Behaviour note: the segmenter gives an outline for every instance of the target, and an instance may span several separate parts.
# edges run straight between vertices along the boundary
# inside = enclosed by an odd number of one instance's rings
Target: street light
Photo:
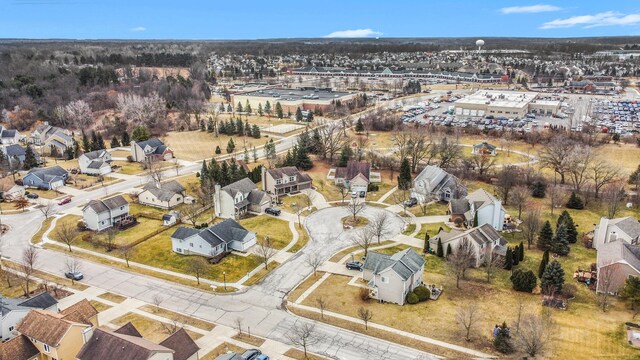
[[[225,291],[227,290],[226,281],[226,271],[223,271],[224,287]]]

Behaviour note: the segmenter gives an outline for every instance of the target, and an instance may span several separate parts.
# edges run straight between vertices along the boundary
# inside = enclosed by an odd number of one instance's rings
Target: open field
[[[212,133],[200,131],[189,131],[187,132],[168,132],[165,138],[165,143],[175,151],[174,156],[180,159],[191,161],[195,161],[212,158],[215,154],[216,147],[219,146],[222,151],[221,155],[228,154],[226,150],[230,138],[233,138],[235,145],[234,153],[242,153],[245,147],[248,149],[250,156],[252,156],[251,151],[252,147],[258,147],[265,144],[268,138],[256,139],[251,137],[235,136],[230,136],[221,134],[217,137]]]
[[[144,167],[142,163],[124,161],[120,160],[112,161],[112,165],[116,165],[120,167],[120,168],[114,171],[128,175],[139,175],[145,172]],[[175,167],[175,163],[172,161],[162,161],[157,163],[158,169],[166,169],[170,168]]]
[[[293,235],[289,227],[289,223],[283,220],[273,217],[265,215],[260,215],[239,220],[239,223],[247,229],[256,233],[258,242],[263,241],[268,237],[271,247],[278,249],[282,249],[292,241]]]

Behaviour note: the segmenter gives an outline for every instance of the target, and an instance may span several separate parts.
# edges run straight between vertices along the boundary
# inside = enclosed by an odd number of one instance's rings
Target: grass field
[[[290,230],[288,222],[277,218],[265,215],[260,215],[239,220],[239,223],[247,229],[256,233],[258,241],[262,241],[267,237],[268,237],[272,247],[276,249],[282,249],[292,241],[293,235]]]
[[[52,190],[43,190],[30,188],[26,190],[30,193],[34,193],[39,195],[39,197],[47,199],[55,199],[66,195],[63,193]]]
[[[94,300],[90,300],[91,305],[96,309],[99,313],[109,309],[113,307],[110,305],[108,305],[100,301]]]
[[[44,234],[49,228],[51,224],[54,219],[53,217],[49,217],[42,223],[41,227],[36,234],[34,234],[31,240],[31,243],[36,244],[40,243],[42,241],[42,237]]]
[[[233,138],[235,145],[234,153],[242,153],[246,147],[252,157],[252,147],[256,147],[263,146],[269,138],[256,139],[251,137],[247,137],[220,135],[217,137],[212,133],[200,131],[189,131],[187,132],[168,132],[165,138],[165,144],[173,149],[177,158],[190,161],[195,161],[212,158],[215,154],[215,150],[218,145],[223,152],[219,155],[224,155],[228,154],[226,150],[230,138]]]
[[[106,176],[103,177],[103,182],[98,181],[99,177],[95,176],[91,176],[86,174],[71,174],[68,183],[67,181],[67,186],[78,189],[85,189],[97,185],[104,183],[108,183],[118,179],[112,177]]]
[[[295,253],[297,252],[305,246],[308,242],[310,238],[310,237],[305,228],[304,227],[300,228],[299,226],[296,226],[296,231],[298,232],[299,238],[297,242],[288,250],[288,252]]]
[[[128,299],[124,296],[123,296],[109,292],[106,292],[102,294],[97,297],[116,303],[121,303],[125,300]]]
[[[158,343],[167,338],[172,333],[172,324],[166,324],[138,314],[130,312],[112,321],[113,325],[121,326],[129,322],[131,322],[145,339]],[[199,339],[203,335],[187,330],[187,332],[193,340]]]
[[[209,322],[185,315],[161,308],[157,308],[153,305],[143,305],[140,309],[158,316],[177,321],[184,325],[189,325],[206,331],[210,331],[214,329],[215,325]]]
[[[417,239],[421,239],[421,240],[425,238],[425,234],[428,233],[430,237],[437,235],[439,228],[442,227],[445,231],[449,231],[451,229],[443,223],[436,223],[434,224],[421,224],[421,227],[419,231],[415,236]]]

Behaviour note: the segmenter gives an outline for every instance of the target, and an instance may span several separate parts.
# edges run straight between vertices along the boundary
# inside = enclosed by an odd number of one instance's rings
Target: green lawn
[[[433,202],[435,203],[430,203],[424,206],[420,205],[420,204],[413,207],[406,209],[411,213],[416,216],[423,216],[442,215],[446,215],[448,210],[448,204],[439,202]]]
[[[293,237],[288,222],[266,215],[261,215],[252,217],[239,220],[239,223],[247,229],[256,233],[258,241],[263,241],[267,235],[268,236],[272,247],[276,249],[282,249],[291,242]]]
[[[434,237],[438,232],[439,228],[442,227],[445,231],[449,231],[451,229],[444,223],[436,223],[432,224],[421,224],[421,226],[420,230],[416,236],[415,237],[422,240],[426,237],[424,235],[428,233],[430,237]]]

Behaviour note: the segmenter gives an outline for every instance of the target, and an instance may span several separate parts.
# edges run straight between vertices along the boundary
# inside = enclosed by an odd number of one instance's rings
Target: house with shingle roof
[[[297,193],[303,190],[311,188],[312,184],[312,179],[308,174],[301,172],[294,166],[289,166],[285,167],[269,169],[262,167],[262,183],[263,191],[269,194],[278,196]]]
[[[134,162],[154,162],[158,161],[169,160],[173,158],[173,151],[159,139],[155,138],[139,142],[131,141],[131,155]]]
[[[391,255],[385,254],[372,251],[368,252],[366,259],[364,263],[362,272],[363,280],[367,282],[371,297],[380,301],[395,303],[401,305],[405,304],[406,296],[418,286],[422,283],[422,276],[424,269],[425,259],[417,253],[411,247]]]
[[[30,311],[36,309],[46,310],[54,312],[58,312],[57,300],[51,296],[48,292],[43,292],[28,299],[20,298],[8,298],[4,297],[0,299],[0,310],[1,314],[0,321],[0,335],[2,340],[5,341],[16,336],[15,330],[17,326]]]
[[[183,203],[186,195],[186,190],[180,183],[175,180],[172,180],[167,182],[161,183],[156,181],[152,181],[148,183],[143,187],[143,191],[138,194],[138,199],[141,204],[166,209],[170,209]]]
[[[84,324],[91,325],[96,327],[99,326],[98,317],[98,312],[92,304],[86,299],[83,299],[59,312],[64,316],[64,319],[82,323]]]
[[[477,155],[496,156],[497,154],[497,147],[485,141],[478,144],[473,145],[472,150],[472,155]]]
[[[618,238],[599,245],[597,253],[597,283],[596,292],[602,292],[607,291],[615,294],[624,286],[626,279],[631,276],[640,277],[640,246],[628,243],[621,238]]]
[[[468,227],[478,226],[489,224],[499,231],[503,231],[506,214],[506,211],[502,205],[500,200],[483,189],[479,189],[460,199],[454,199],[449,202],[449,212],[451,216],[451,221],[458,224],[463,224]],[[477,224],[474,223],[477,215]]]
[[[173,354],[173,360],[198,360],[198,352],[199,348],[198,346],[189,335],[183,327],[158,344],[174,351]],[[120,360],[119,358],[114,360]]]
[[[54,166],[47,168],[36,168],[32,169],[24,176],[22,180],[25,187],[37,188],[47,190],[53,190],[63,186],[68,178],[68,172],[59,166]]]
[[[437,248],[438,240],[442,242],[443,248],[446,249],[450,245],[454,253],[458,247],[460,242],[464,239],[468,239],[472,245],[475,252],[475,260],[474,267],[478,267],[484,264],[489,255],[492,259],[506,256],[507,242],[489,223],[466,230],[452,229],[448,232],[441,230],[437,235],[430,238],[429,243],[430,249],[435,252]]]
[[[24,162],[26,157],[26,148],[18,144],[12,144],[7,146],[0,148],[8,162],[11,167],[20,168]],[[33,151],[34,156],[38,164],[42,164],[43,162],[41,158],[37,152]]]
[[[599,250],[600,246],[606,243],[618,240],[620,240],[633,245],[640,245],[640,222],[635,217],[630,216],[614,219],[609,219],[602,217],[598,225],[595,227],[594,232],[593,247]]]
[[[250,247],[256,244],[256,234],[246,229],[241,225],[232,219],[227,219],[221,222],[204,229],[197,229],[181,226],[171,235],[172,245],[172,250],[178,254],[189,255],[199,255],[207,257],[215,257],[234,250],[243,252],[247,251]]]
[[[84,222],[88,228],[94,231],[101,231],[116,225],[122,221],[129,219],[129,204],[123,196],[118,195],[116,196],[102,200],[92,200],[82,209]]]
[[[453,199],[464,197],[467,193],[467,189],[460,182],[455,176],[448,173],[438,166],[428,165],[417,175],[413,181],[413,187],[411,190],[411,197],[415,198],[421,203],[432,200],[449,202]]]
[[[370,164],[366,162],[349,160],[346,167],[339,167],[335,169],[335,185],[343,185],[352,192],[368,192],[368,184],[372,182],[372,177],[379,179],[379,173],[372,173]]]
[[[20,134],[17,130],[13,129],[6,129],[4,126],[0,125],[0,144],[5,145],[17,144],[19,142],[20,138]]]
[[[45,122],[34,130],[31,134],[29,140],[32,143],[36,145],[44,145],[49,151],[54,147],[59,154],[61,154],[68,148],[73,147],[75,142],[70,131],[54,126],[50,126],[48,122]]]
[[[111,164],[112,159],[111,154],[107,151],[103,149],[90,152],[84,153],[78,157],[78,162],[81,173],[85,174],[94,175],[106,175],[112,171]]]
[[[250,211],[252,212],[261,213],[271,205],[271,199],[269,195],[263,191],[258,190],[256,185],[248,178],[244,178],[233,183],[223,187],[217,184],[215,185],[214,204],[215,216],[223,218],[232,218],[237,219]]]
[[[17,336],[7,341],[0,343],[0,360],[37,360],[40,354],[39,350],[33,344],[27,337],[23,336]]]

